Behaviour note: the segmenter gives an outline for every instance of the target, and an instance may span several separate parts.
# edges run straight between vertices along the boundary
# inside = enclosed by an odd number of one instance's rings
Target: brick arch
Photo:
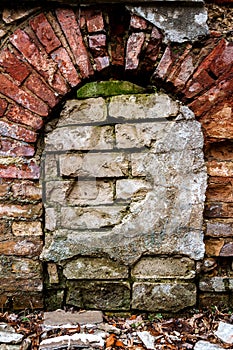
[[[0,156],[1,198],[0,211],[2,215],[1,227],[6,239],[0,243],[0,254],[7,257],[16,256],[16,260],[22,258],[26,260],[31,257],[38,259],[42,246],[40,221],[42,216],[41,197],[37,185],[40,173],[39,156],[37,149],[37,139],[53,110],[71,90],[90,80],[117,78],[131,80],[144,85],[151,84],[163,89],[187,104],[194,112],[197,118],[202,123],[206,147],[206,156],[209,160],[208,166],[210,190],[207,194],[206,215],[207,221],[207,236],[213,237],[207,241],[207,256],[233,256],[229,231],[231,227],[224,219],[231,219],[233,215],[231,202],[232,174],[230,159],[230,141],[233,136],[232,114],[233,66],[233,45],[215,33],[193,44],[163,44],[163,34],[154,26],[142,18],[118,10],[88,8],[80,9],[64,7],[34,14],[7,37],[0,51],[0,121],[1,143]],[[36,265],[39,272],[32,275],[31,281],[26,283],[20,275],[16,284],[5,281],[2,293],[2,305],[6,302],[8,294],[17,301],[17,289],[29,290],[36,306],[42,306],[40,268]],[[28,301],[21,301],[21,306]],[[223,236],[217,234],[218,229]]]

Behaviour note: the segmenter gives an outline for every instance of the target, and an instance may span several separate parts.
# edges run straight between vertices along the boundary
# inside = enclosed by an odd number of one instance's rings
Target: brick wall
[[[103,9],[67,7],[42,9],[38,7],[25,12],[21,10],[17,11],[2,10],[0,65],[0,130],[1,134],[0,165],[0,214],[0,250],[2,278],[0,299],[2,306],[18,308],[43,306],[42,275],[42,264],[39,259],[43,243],[43,209],[39,181],[42,146],[43,126],[56,115],[57,110],[68,93],[72,93],[74,87],[79,86],[90,80],[111,79],[129,80],[143,86],[153,85],[166,91],[192,109],[197,119],[201,124],[205,140],[204,149],[208,174],[209,175],[204,218],[206,257],[198,266],[200,273],[200,303],[205,304],[214,301],[231,303],[230,297],[232,268],[230,259],[233,253],[232,232],[233,219],[232,192],[232,138],[233,134],[232,115],[233,64],[232,60],[233,46],[219,33],[213,32],[197,41],[179,44],[163,42],[163,32],[146,20],[130,13],[123,7],[105,7]],[[62,299],[62,290],[58,290],[55,297]]]

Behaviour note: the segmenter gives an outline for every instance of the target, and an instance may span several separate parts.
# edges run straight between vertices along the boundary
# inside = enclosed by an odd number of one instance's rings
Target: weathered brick
[[[47,102],[50,107],[54,107],[58,102],[58,99],[56,95],[43,81],[40,76],[39,76],[35,74],[31,74],[30,76],[25,83],[26,87],[45,102]]]
[[[30,9],[27,5],[26,7],[22,7],[11,9],[13,8],[4,8],[2,15],[2,18],[5,23],[9,24],[18,20],[21,19],[28,17],[30,14],[38,10],[40,8],[38,7],[30,7]]]
[[[12,99],[24,107],[42,116],[47,116],[48,114],[48,108],[46,104],[32,95],[31,95],[19,87],[11,81],[4,75],[0,73],[0,92],[4,95]]]
[[[127,155],[120,153],[97,153],[97,154],[88,152],[86,155],[76,154],[65,154],[60,156],[60,169],[61,175],[75,177],[79,176],[90,177],[111,177],[126,176],[128,173],[128,162]]]
[[[88,52],[84,44],[80,30],[80,29],[76,20],[75,15],[72,9],[57,9],[56,12],[59,22],[71,48],[80,71],[83,78],[86,78],[93,74],[94,72],[92,67],[88,56]]]
[[[218,201],[229,202],[233,202],[233,178],[215,177],[210,177],[209,182],[206,194],[207,201],[210,201],[214,202]]]
[[[208,221],[206,227],[206,236],[217,237],[229,237],[233,236],[233,222],[219,221]]]
[[[217,217],[222,218],[229,218],[233,217],[233,203],[209,203],[206,205],[205,212],[205,216],[209,218],[213,218]]]
[[[179,89],[183,88],[187,81],[189,79],[193,72],[195,68],[193,64],[193,59],[191,55],[188,55],[183,61],[180,66],[179,69],[179,73],[176,73],[176,77],[173,80],[173,85],[178,89]]]
[[[20,279],[24,279],[29,278],[34,279],[38,279],[42,277],[42,268],[41,264],[38,260],[34,260],[20,257],[20,258],[12,256],[9,256],[5,257],[0,257],[0,266],[2,267],[1,271],[1,275],[4,279],[8,277],[10,282],[13,282],[13,280]]]
[[[27,218],[31,219],[34,217],[40,217],[42,214],[42,205],[40,204],[33,204],[35,205],[30,204],[26,205],[6,204],[0,204],[0,213],[2,217],[17,218]]]
[[[198,93],[211,87],[215,82],[216,81],[212,78],[210,76],[205,70],[203,70],[194,78],[191,79],[188,83],[185,90],[183,91],[184,95],[188,98],[192,98],[198,94]]]
[[[27,142],[35,142],[37,138],[37,134],[33,131],[27,129],[21,126],[15,124],[9,123],[2,121],[0,121],[0,134],[3,136],[5,136],[20,140]]]
[[[56,208],[46,208],[45,215],[45,229],[49,231],[53,231],[55,230],[57,226],[57,222],[58,220],[57,215],[58,215],[56,210],[54,209]]]
[[[51,151],[56,150],[68,151],[71,150],[96,150],[102,149],[104,150],[113,148],[114,140],[114,132],[112,126],[68,126],[70,127],[57,128],[53,132],[49,134],[46,140],[46,149]]]
[[[25,256],[29,256],[33,257],[37,256],[41,253],[43,244],[43,241],[38,238],[36,239],[22,237],[20,238],[14,239],[14,241],[9,240],[4,242],[0,242],[0,254],[6,255]]]
[[[110,65],[110,58],[107,56],[103,56],[105,57],[97,57],[94,59],[95,65],[97,71],[100,71],[106,68]]]
[[[206,240],[205,245],[205,251],[207,256],[219,256],[221,250],[224,244],[224,239],[222,238],[218,239],[210,239]]]
[[[135,70],[138,68],[139,62],[139,56],[141,52],[142,47],[145,39],[145,34],[142,32],[138,33],[132,33],[129,37],[127,42],[126,51],[125,69],[128,70]]]
[[[212,107],[202,118],[198,119],[201,123],[204,131],[207,137],[211,138],[226,139],[233,139],[233,107],[232,109],[233,102],[233,98],[228,97],[225,102],[220,104],[220,106],[215,106],[213,111]]]
[[[53,52],[52,52],[51,56],[54,61],[58,64],[58,67],[62,74],[66,79],[71,86],[73,87],[77,85],[81,82],[81,80],[72,62],[70,57],[67,52],[65,48],[62,47]]]
[[[29,156],[29,157],[33,156],[35,152],[35,148],[32,146],[26,143],[8,139],[6,139],[2,137],[1,140],[1,142],[0,155],[7,156]]]
[[[162,79],[165,79],[166,75],[167,75],[171,67],[173,62],[172,57],[172,52],[170,47],[168,46],[167,46],[161,59],[155,71],[154,77]]]
[[[224,73],[232,67],[233,63],[233,44],[230,42],[227,43],[225,40],[225,47],[224,47],[220,50],[219,51],[221,52],[217,52],[209,67],[211,71],[215,74],[216,77],[218,77]]]
[[[138,16],[133,14],[132,16],[131,14],[130,23],[130,28],[135,29],[139,29],[143,30],[147,29],[147,21],[144,19]]]
[[[68,91],[65,81],[57,70],[57,64],[54,62],[41,52],[26,32],[18,28],[14,33],[9,39],[12,43],[24,56],[31,65],[44,77],[51,87],[52,87],[58,92],[63,95]]]
[[[43,284],[42,279],[37,279],[25,278],[23,275],[22,278],[15,278],[15,276],[12,277],[8,276],[7,278],[1,277],[1,287],[4,292],[12,292],[20,290],[21,291],[36,291],[42,291],[43,287]]]
[[[226,243],[222,248],[219,255],[223,257],[226,257],[233,256],[233,243],[231,242],[227,243]]]
[[[8,195],[8,194],[10,190],[10,185],[7,183],[1,183],[0,186],[0,197],[2,198]]]
[[[161,49],[161,46],[162,36],[156,27],[153,27],[151,32],[150,39],[146,48],[145,54],[143,60],[140,64],[142,65],[143,69],[147,71],[154,70],[154,65],[157,60],[159,54]]]
[[[5,240],[6,235],[9,231],[9,226],[7,221],[3,220],[1,220],[0,223],[0,236],[2,236],[1,238],[1,241],[3,236],[3,241],[4,240]]]
[[[42,223],[38,221],[33,222],[21,221],[14,221],[12,224],[12,232],[14,236],[32,236],[30,237],[38,236],[42,236],[43,234],[42,227]]]
[[[204,308],[208,308],[214,305],[219,305],[217,306],[223,308],[228,308],[229,306],[229,293],[221,293],[211,292],[213,293],[203,292],[205,293],[200,293],[199,298],[199,307]]]
[[[89,206],[88,208],[76,207],[61,207],[61,226],[65,228],[74,229],[97,229],[115,225],[120,223],[125,213],[125,206],[109,206],[103,207],[105,206],[91,207]]]
[[[14,80],[20,84],[25,80],[30,73],[30,68],[24,63],[17,58],[14,54],[9,51],[9,49],[5,49],[0,52],[0,66],[4,68],[4,69]]]
[[[56,35],[50,24],[47,19],[43,13],[40,13],[39,15],[30,20],[30,24],[32,28],[35,32],[41,43],[44,45],[47,52],[48,53],[56,49],[61,45],[60,41]]]
[[[207,171],[210,176],[227,177],[233,177],[233,162],[222,161],[218,161],[212,160],[214,161],[209,161],[207,164]]]
[[[104,29],[104,24],[102,12],[98,10],[87,9],[87,10],[82,11],[82,15],[83,15],[86,21],[87,29],[89,33],[97,32],[99,31],[103,31]]]
[[[31,127],[36,130],[40,130],[43,125],[43,119],[40,117],[33,114],[27,110],[22,107],[21,107],[16,104],[9,106],[7,113],[4,115],[8,118],[7,119],[16,123],[27,125]]]
[[[41,200],[42,196],[42,190],[40,185],[31,181],[21,181],[18,183],[14,183],[12,186],[12,187],[13,196],[16,198],[31,200]]]
[[[211,142],[211,143],[207,145],[205,152],[207,159],[226,160],[232,160],[233,149],[233,145],[230,139],[225,141],[215,142]]]
[[[39,179],[40,174],[40,170],[39,166],[32,161],[30,161],[30,162],[22,164],[16,165],[12,164],[8,165],[0,164],[0,177],[11,179],[9,178],[20,179]]]
[[[112,65],[119,66],[124,66],[125,60],[125,55],[124,40],[125,39],[120,36],[111,36],[111,41],[110,45],[111,49],[111,57]]]
[[[21,292],[11,292],[11,297],[13,301],[13,306],[14,310],[25,310],[25,308],[31,309],[32,307],[35,311],[35,309],[43,309],[44,307],[44,296],[42,292],[27,292],[29,293]]]
[[[106,56],[108,55],[106,45],[106,35],[104,34],[96,34],[88,37],[89,46],[91,51],[93,55],[93,57],[101,57]]]
[[[1,118],[4,114],[6,110],[8,104],[6,100],[1,98],[0,99],[0,116]]]

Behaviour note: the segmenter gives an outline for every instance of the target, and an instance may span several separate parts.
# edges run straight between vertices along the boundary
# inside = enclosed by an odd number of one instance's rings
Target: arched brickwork
[[[126,10],[104,7],[103,9],[62,7],[43,11],[37,10],[25,21],[19,22],[17,28],[13,26],[5,34],[0,53],[0,131],[1,135],[0,162],[0,211],[1,215],[0,226],[1,233],[0,250],[3,275],[0,290],[0,304],[13,303],[13,308],[21,308],[26,306],[43,307],[42,286],[42,270],[38,258],[43,245],[42,228],[42,219],[43,215],[40,190],[38,186],[40,171],[40,148],[38,144],[38,136],[43,133],[43,126],[52,114],[55,108],[72,89],[92,80],[115,78],[134,81],[143,85],[154,85],[177,97],[191,108],[202,125],[205,138],[205,149],[209,178],[209,186],[207,191],[205,217],[206,247],[206,260],[203,266],[204,272],[213,271],[216,276],[220,257],[227,258],[233,255],[232,231],[233,219],[232,191],[233,175],[231,156],[233,132],[232,112],[233,72],[233,45],[216,32],[196,43],[174,44],[164,44],[162,33],[154,26],[142,18],[129,14]],[[223,289],[219,298],[228,301],[230,286],[227,291]],[[211,294],[206,293],[203,298],[211,298]],[[206,289],[202,287],[204,291],[211,292],[214,288]],[[220,265],[228,271],[229,265]]]

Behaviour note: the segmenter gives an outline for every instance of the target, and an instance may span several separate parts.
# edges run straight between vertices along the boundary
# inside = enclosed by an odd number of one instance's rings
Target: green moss
[[[77,91],[77,98],[81,99],[94,97],[98,97],[100,96],[105,97],[117,95],[128,94],[132,94],[145,93],[145,88],[139,86],[134,84],[127,81],[101,81],[99,82],[94,82],[88,83],[86,84]]]

